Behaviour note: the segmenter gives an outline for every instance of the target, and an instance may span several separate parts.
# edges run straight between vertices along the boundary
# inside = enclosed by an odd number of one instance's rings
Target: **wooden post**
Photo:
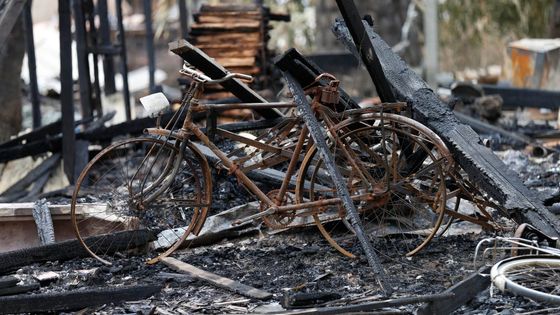
[[[72,60],[71,45],[72,40],[71,27],[71,21],[70,2],[66,0],[58,0],[59,22],[60,56],[61,103],[63,143],[62,143],[64,167],[64,171],[71,184],[75,183],[76,173],[74,165],[75,155],[74,111],[73,96]]]

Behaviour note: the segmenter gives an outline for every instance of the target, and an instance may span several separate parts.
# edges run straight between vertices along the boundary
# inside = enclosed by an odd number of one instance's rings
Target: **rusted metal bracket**
[[[301,86],[306,87],[314,83],[317,77],[325,72],[313,62],[299,53],[297,50],[292,48],[288,50],[273,62],[281,71],[289,73]],[[356,102],[345,92],[341,89],[339,89],[340,93],[340,101],[336,108],[338,112],[350,109],[356,109],[360,108]],[[319,82],[322,86],[328,85],[329,80],[326,79]]]
[[[303,89],[288,72],[283,72],[289,87],[292,94],[303,119],[316,146],[335,185],[338,197],[341,199],[343,205],[347,212],[348,217],[368,261],[382,290],[388,295],[392,294],[393,290],[386,276],[378,257],[373,248],[368,237],[364,234],[359,215],[351,197],[346,183],[339,171],[332,156],[324,137],[322,129],[307,99]]]
[[[512,171],[488,148],[484,146],[478,135],[471,127],[461,123],[453,113],[418,75],[408,67],[404,61],[397,55],[390,48],[372,28],[368,22],[362,21],[363,26],[368,34],[367,38],[374,47],[386,78],[391,85],[399,100],[406,101],[411,105],[415,119],[429,127],[444,140],[456,161],[467,173],[473,182],[477,182],[485,192],[498,201],[519,222],[528,222],[548,234],[554,236],[560,236],[560,222],[544,205],[538,194],[525,187],[518,175]],[[345,23],[337,20],[333,29],[337,37],[358,57],[360,56],[354,45],[351,35]]]
[[[226,69],[212,60],[209,56],[186,40],[181,39],[177,41],[169,43],[169,50],[178,55],[184,60],[204,73],[213,79],[218,79],[223,77],[228,73]],[[267,101],[241,81],[238,79],[232,79],[221,83],[224,88],[232,93],[243,102],[254,103],[266,103]],[[270,108],[265,108],[254,110],[265,118],[274,118],[283,116],[278,110]]]

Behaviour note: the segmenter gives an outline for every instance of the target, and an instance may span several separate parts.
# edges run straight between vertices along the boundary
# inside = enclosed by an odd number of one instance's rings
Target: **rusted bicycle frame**
[[[235,109],[295,108],[296,104],[292,102],[223,104],[200,104],[199,99],[204,91],[204,86],[210,79],[201,79],[204,75],[187,68],[181,71],[193,79],[191,90],[195,92],[189,100],[186,95],[182,106],[188,106],[186,116],[180,129],[173,131],[163,128],[150,128],[145,131],[149,135],[175,139],[182,143],[190,141],[193,136],[210,149],[218,158],[223,167],[261,201],[261,212],[239,220],[234,223],[238,224],[261,218],[272,228],[287,228],[295,217],[309,216],[320,213],[324,207],[341,204],[341,199],[336,197],[312,201],[294,203],[287,196],[291,180],[296,173],[298,164],[312,143],[307,128],[298,117],[290,117],[272,129],[272,136],[267,141],[263,141],[269,133],[253,139],[217,128],[215,134],[255,149],[252,153],[242,157],[234,157],[242,148],[229,153],[223,151],[192,121],[193,113],[213,111],[217,112]],[[388,103],[370,108],[350,110],[340,113],[334,111],[328,106],[338,103],[338,80],[329,74],[322,74],[316,78],[315,82],[328,77],[332,82],[325,87],[311,85],[304,90],[313,98],[311,106],[316,115],[324,125],[333,141],[340,147],[345,147],[336,131],[338,122],[354,117],[357,121],[380,112],[399,113],[406,108],[406,103]],[[245,174],[249,171],[256,168],[268,168],[290,160],[281,187],[266,194]],[[479,224],[488,229],[496,228],[490,224],[491,217],[485,210],[486,205],[478,205],[479,200],[472,195],[473,188],[458,180],[458,189],[449,192],[449,197],[461,196],[476,203],[483,214],[482,219],[461,214],[457,210],[460,202],[456,202],[456,209],[442,209],[447,216]],[[357,158],[348,150],[341,151],[354,169],[361,170],[360,175],[366,181],[370,181],[368,172],[356,162]],[[368,193],[351,196],[354,201],[376,202],[378,198],[374,188]],[[434,134],[419,123],[415,123],[417,127],[437,138]],[[244,165],[250,160],[258,154],[264,155],[256,162]],[[443,142],[435,143],[442,152],[448,152]],[[327,236],[329,243],[339,249],[334,241]],[[392,118],[398,120],[400,116],[393,114]],[[204,221],[197,223],[197,227],[201,227]],[[451,156],[444,157],[451,162]],[[354,255],[340,251],[348,256]],[[391,189],[388,184],[384,189]]]
[[[279,133],[273,140],[277,141],[295,128],[299,130],[299,134],[295,143],[287,147],[278,147],[223,130],[217,129],[217,134],[225,138],[251,146],[263,152],[271,153],[271,157],[265,158],[261,162],[241,168],[240,164],[249,158],[245,157],[234,160],[231,153],[227,154],[217,147],[203,131],[192,121],[193,113],[204,112],[211,110],[216,112],[237,109],[288,108],[297,107],[293,102],[220,104],[204,105],[197,100],[203,95],[205,81],[195,80],[193,84],[194,95],[189,102],[186,116],[180,129],[176,131],[172,131],[162,128],[149,128],[145,131],[148,135],[164,137],[177,140],[181,142],[190,141],[191,135],[195,137],[211,150],[218,158],[231,175],[235,175],[240,182],[266,206],[266,210],[238,221],[236,224],[260,218],[265,218],[279,214],[297,212],[297,216],[309,215],[325,206],[340,204],[340,198],[333,198],[310,202],[282,205],[288,191],[290,180],[295,174],[297,165],[305,151],[304,146],[309,142],[308,131],[299,118],[291,118],[278,129]],[[290,161],[280,188],[275,191],[275,196],[266,195],[246,174],[247,171],[257,167],[268,168],[288,160]],[[308,89],[309,94],[315,95],[314,110],[326,125],[328,129],[332,129],[340,117],[317,101],[321,98],[323,102],[336,103],[337,100],[333,96],[337,91],[338,82],[332,76],[333,84],[327,88],[326,94],[316,88]],[[366,194],[356,196],[352,196],[353,200],[362,200],[366,201],[373,197]],[[387,104],[387,108],[402,108],[403,104]],[[192,78],[197,79],[196,74],[189,73]],[[370,112],[375,110],[370,109],[363,112]],[[337,134],[331,134],[336,140]],[[316,79],[321,80],[324,75]],[[349,114],[358,114],[358,112],[353,112]]]

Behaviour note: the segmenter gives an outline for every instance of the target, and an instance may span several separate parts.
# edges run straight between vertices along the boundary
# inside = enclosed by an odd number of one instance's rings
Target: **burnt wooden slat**
[[[180,40],[169,43],[169,50],[178,55],[183,59],[213,79],[218,79],[223,77],[227,74],[227,70],[220,65],[214,62],[212,58],[211,58],[199,49],[185,40]],[[239,79],[231,79],[220,84],[237,97],[243,102],[254,103],[263,103],[268,102]],[[256,111],[265,118],[272,118],[281,117],[282,115],[277,109],[261,109]]]
[[[0,314],[56,312],[78,310],[83,308],[127,301],[132,301],[145,299],[157,293],[161,290],[161,286],[157,285],[136,285],[134,286],[90,288],[83,290],[76,290],[61,292],[19,295],[13,296],[0,297]]]
[[[34,263],[59,260],[57,261],[62,261],[82,257],[88,257],[89,254],[78,240],[70,240],[52,244],[22,249],[8,252],[0,253],[0,274]],[[110,254],[121,250],[131,248],[135,246],[141,246],[157,238],[154,233],[146,230],[141,230],[137,231],[127,231],[115,233],[107,237],[112,238],[111,246],[106,253]],[[85,242],[90,242],[94,244],[98,242],[99,236],[86,238]]]
[[[454,294],[447,299],[430,301],[419,307],[416,314],[421,315],[441,315],[450,314],[454,311],[470,301],[478,294],[490,285],[490,277],[482,275],[490,272],[490,267],[485,267],[477,272],[470,275],[443,292],[443,294],[448,293]]]
[[[231,279],[223,277],[196,267],[171,257],[162,258],[162,262],[173,270],[184,273],[192,277],[206,282],[216,286],[222,288],[232,291],[241,295],[262,300],[266,300],[271,298],[272,294],[263,290],[252,287]]]

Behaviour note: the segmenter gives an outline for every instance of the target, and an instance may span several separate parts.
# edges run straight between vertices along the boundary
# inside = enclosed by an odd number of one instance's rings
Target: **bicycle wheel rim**
[[[508,291],[538,301],[555,304],[560,304],[560,258],[532,256],[523,256],[519,257],[513,257],[502,261],[494,265],[491,270],[491,278],[493,283],[502,291]],[[541,290],[537,290],[535,281],[539,282],[542,279]],[[542,290],[543,285],[553,286],[553,290]],[[539,276],[529,274],[539,272]],[[548,276],[543,273],[549,271]],[[552,274],[554,278],[549,277]],[[523,270],[523,274],[519,272]]]

